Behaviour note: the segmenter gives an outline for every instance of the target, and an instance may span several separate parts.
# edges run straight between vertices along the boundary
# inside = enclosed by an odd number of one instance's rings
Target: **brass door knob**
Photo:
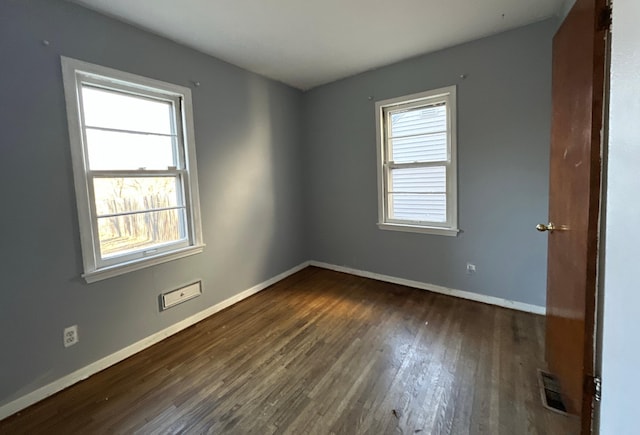
[[[545,224],[538,224],[536,227],[537,230],[541,232],[546,232],[544,231],[553,232],[556,228],[554,224],[550,222],[551,223]]]

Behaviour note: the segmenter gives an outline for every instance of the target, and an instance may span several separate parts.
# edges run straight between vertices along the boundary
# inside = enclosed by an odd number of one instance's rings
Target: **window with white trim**
[[[378,158],[379,227],[383,229],[417,232],[455,236],[458,232],[457,221],[456,128],[456,87],[453,86],[377,102],[376,107]]]
[[[203,248],[198,191],[190,88],[159,81],[68,58],[62,57],[62,65],[71,147],[85,279],[91,282],[200,252]]]

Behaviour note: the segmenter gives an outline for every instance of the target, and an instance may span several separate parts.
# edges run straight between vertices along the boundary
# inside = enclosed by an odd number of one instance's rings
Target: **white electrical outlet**
[[[79,342],[78,333],[78,325],[72,325],[72,326],[65,328],[63,334],[63,343],[65,348],[71,346]]]
[[[476,265],[471,263],[467,263],[466,268],[467,274],[474,274],[476,271]]]

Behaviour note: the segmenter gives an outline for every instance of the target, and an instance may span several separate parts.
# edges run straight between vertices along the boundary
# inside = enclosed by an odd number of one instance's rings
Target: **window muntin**
[[[63,65],[81,235],[86,279],[92,281],[201,251],[203,246],[200,225],[199,206],[189,89],[70,59],[63,57]]]
[[[181,182],[177,176],[121,177],[94,175],[93,182],[94,199],[96,210],[97,230],[101,260],[105,264],[115,261],[123,261],[124,256],[135,256],[141,252],[147,255],[152,248],[156,253],[175,248],[178,244],[182,247],[188,245],[187,232],[185,227],[186,207],[181,192]]]
[[[456,195],[455,116],[455,86],[379,102],[375,105],[378,125],[379,185],[379,227],[386,229],[394,229],[452,235],[457,234]]]

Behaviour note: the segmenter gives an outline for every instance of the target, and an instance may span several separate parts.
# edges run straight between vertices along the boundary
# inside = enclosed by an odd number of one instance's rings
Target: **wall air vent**
[[[202,294],[201,281],[199,281],[194,283],[178,289],[165,293],[161,295],[161,306],[162,310],[165,310],[186,301],[199,296]]]

